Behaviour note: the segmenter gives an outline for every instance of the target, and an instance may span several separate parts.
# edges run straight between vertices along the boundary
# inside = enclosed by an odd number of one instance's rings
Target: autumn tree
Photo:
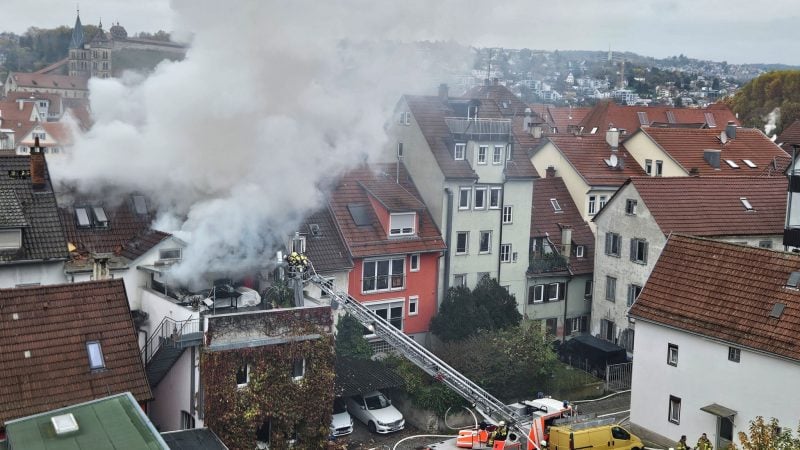
[[[794,435],[791,429],[782,429],[779,425],[777,418],[772,418],[768,421],[761,416],[759,416],[749,422],[748,433],[742,432],[737,433],[743,450],[800,450],[800,424],[797,430],[797,436]],[[730,448],[739,449],[736,445],[732,444]]]

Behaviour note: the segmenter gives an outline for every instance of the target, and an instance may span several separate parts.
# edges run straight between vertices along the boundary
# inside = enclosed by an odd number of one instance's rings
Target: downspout
[[[501,250],[503,243],[503,216],[505,196],[505,182],[503,182],[501,192],[501,196],[499,214],[499,231],[498,241],[497,276],[497,280],[500,284],[500,276],[502,261],[501,254]]]
[[[446,296],[450,286],[449,281],[451,260],[450,262],[451,254],[451,241],[453,214],[453,193],[449,188],[445,188],[446,200],[447,220],[445,234],[445,242],[446,248],[444,252],[444,275],[443,294],[443,298]]]
[[[190,367],[190,397],[189,412],[192,417],[194,417],[196,411],[195,406],[196,408],[195,400],[196,402],[196,391],[195,386],[196,382],[195,377],[196,368],[195,364],[196,356],[196,346],[192,345],[190,349],[190,356],[191,360]]]

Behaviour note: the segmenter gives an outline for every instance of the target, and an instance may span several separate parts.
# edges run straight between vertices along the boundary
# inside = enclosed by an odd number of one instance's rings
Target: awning
[[[731,419],[737,414],[737,411],[733,410],[717,404],[712,402],[712,404],[699,408],[703,411],[714,415],[720,417]]]

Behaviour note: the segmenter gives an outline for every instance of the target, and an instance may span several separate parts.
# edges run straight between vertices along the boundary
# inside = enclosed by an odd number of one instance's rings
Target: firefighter
[[[686,439],[687,439],[685,435],[682,435],[675,448],[675,450],[689,450],[689,448],[686,443]]]
[[[703,433],[699,439],[695,448],[695,450],[713,450],[713,447],[711,443],[707,437],[706,433]]]
[[[489,446],[493,446],[495,440],[500,441],[505,441],[508,431],[505,421],[500,421],[495,429],[491,433],[488,442],[487,442]]]

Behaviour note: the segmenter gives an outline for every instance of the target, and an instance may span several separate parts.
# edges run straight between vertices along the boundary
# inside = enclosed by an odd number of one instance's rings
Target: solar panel
[[[147,208],[145,197],[141,195],[133,195],[133,199],[135,210],[137,214],[143,215],[148,213]]]
[[[357,226],[367,226],[372,224],[372,223],[368,208],[366,205],[360,204],[348,204],[348,209],[353,220]]]
[[[83,227],[88,227],[91,225],[86,208],[75,208],[76,218],[78,222],[78,226]]]

